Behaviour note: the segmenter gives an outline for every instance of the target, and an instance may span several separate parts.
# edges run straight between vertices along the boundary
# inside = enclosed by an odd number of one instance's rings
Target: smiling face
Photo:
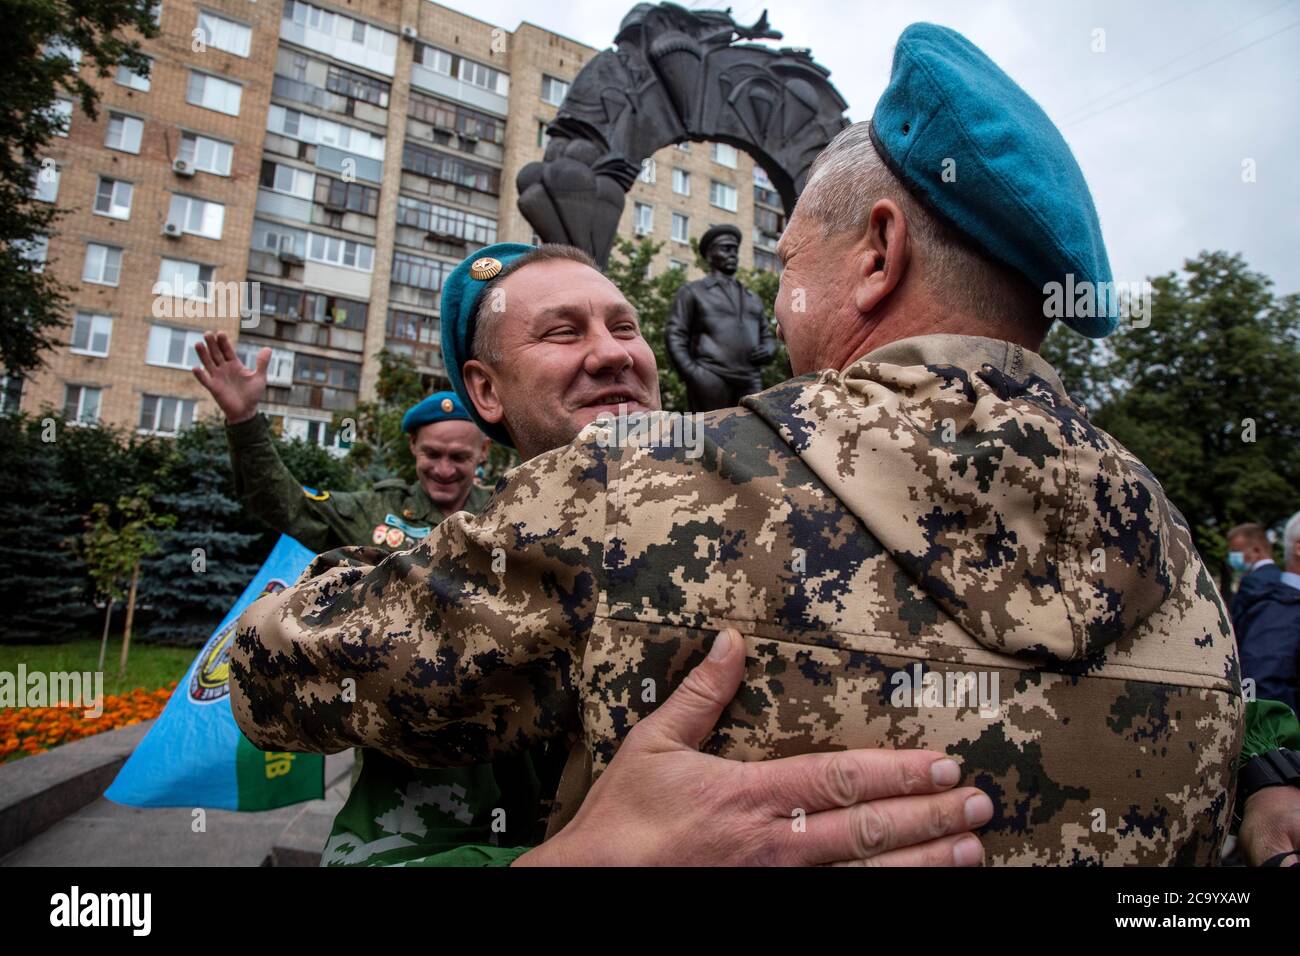
[[[494,318],[495,361],[490,364],[474,358],[464,364],[463,373],[467,389],[482,419],[493,424],[504,421],[522,457],[526,459],[571,441],[581,429],[604,413],[616,415],[622,405],[627,414],[660,409],[657,368],[651,347],[641,335],[635,311],[609,279],[590,267],[571,260],[557,259],[531,263],[506,276],[494,292],[504,312]]]
[[[451,420],[430,423],[421,427],[409,439],[419,481],[422,487],[436,506],[447,515],[460,510],[469,494],[476,469],[486,458],[490,442],[471,421]]]

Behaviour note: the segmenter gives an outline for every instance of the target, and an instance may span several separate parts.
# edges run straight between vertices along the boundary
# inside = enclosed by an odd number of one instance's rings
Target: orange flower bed
[[[50,749],[61,744],[157,717],[161,712],[178,683],[174,681],[167,687],[154,690],[136,689],[120,695],[104,695],[102,714],[97,719],[84,716],[85,707],[6,708],[0,711],[0,763]]]

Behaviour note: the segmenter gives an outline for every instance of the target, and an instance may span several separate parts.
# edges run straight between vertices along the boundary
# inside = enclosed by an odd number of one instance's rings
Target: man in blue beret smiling
[[[710,698],[744,671],[718,722],[699,722],[706,752],[744,762],[850,748],[922,747],[962,759],[963,773],[994,799],[993,821],[980,834],[988,861],[1021,865],[1215,863],[1227,833],[1243,719],[1234,644],[1224,608],[1181,517],[1147,469],[1091,423],[1036,350],[1049,327],[1042,294],[1052,282],[1096,288],[1092,308],[1071,310],[1064,320],[1082,334],[1097,336],[1115,330],[1111,276],[1088,187],[1061,136],[1031,99],[973,45],[951,30],[919,23],[899,38],[892,77],[872,121],[843,131],[817,159],[778,252],[785,262],[776,312],[797,379],[698,419],[704,455],[632,442],[611,446],[604,426],[590,426],[567,445],[537,454],[509,414],[516,362],[555,335],[605,343],[614,316],[592,289],[576,313],[518,295],[529,269],[506,273],[499,256],[483,255],[448,333],[460,338],[443,354],[486,366],[456,385],[487,426],[503,426],[530,459],[513,471],[480,517],[455,516],[415,549],[376,564],[358,557],[319,563],[294,587],[254,603],[242,616],[231,654],[231,706],[243,731],[262,747],[329,751],[363,743],[417,764],[483,760],[546,740],[577,740],[550,823],[553,859],[603,859],[589,837],[618,817],[607,799],[625,755],[658,738],[666,690]],[[633,386],[636,359],[557,365],[533,383],[565,397],[568,422],[580,421],[589,405],[642,401]],[[721,822],[672,827],[676,856],[651,842],[650,862],[683,862],[718,840]],[[493,308],[525,328],[487,349],[474,327]],[[355,680],[358,700],[392,701],[390,708],[340,706],[332,689]],[[828,837],[820,812],[807,815],[807,849]],[[786,828],[803,806],[793,797],[773,818]],[[358,636],[381,653],[353,666]],[[697,673],[712,666],[714,694],[703,693]],[[871,843],[870,807],[858,817]]]

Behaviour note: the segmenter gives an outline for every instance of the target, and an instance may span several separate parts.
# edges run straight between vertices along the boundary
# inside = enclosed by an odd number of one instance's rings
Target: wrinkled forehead
[[[569,260],[551,260],[531,264],[506,277],[498,287],[504,293],[503,312],[516,321],[510,324],[523,326],[557,315],[577,317],[635,315],[635,310],[615,284],[598,271],[584,264]]]

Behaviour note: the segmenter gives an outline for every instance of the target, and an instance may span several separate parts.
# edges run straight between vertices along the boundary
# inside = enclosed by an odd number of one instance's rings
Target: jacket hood
[[[1276,602],[1285,604],[1300,603],[1300,589],[1283,583],[1275,577],[1271,578],[1255,573],[1249,573],[1241,578],[1234,600],[1234,613],[1244,617],[1252,613],[1259,605],[1269,602]]]
[[[791,381],[743,402],[763,417],[908,572],[918,585],[980,644],[991,650],[1039,660],[1085,661],[1125,638],[1167,599],[1189,562],[1198,561],[1185,523],[1148,470],[1122,446],[1088,422],[1085,411],[1068,398],[1054,369],[1036,353],[1009,343],[971,336],[933,335],[899,341],[872,352],[842,372],[827,371]],[[1197,588],[1219,600],[1211,580],[1201,567]]]

